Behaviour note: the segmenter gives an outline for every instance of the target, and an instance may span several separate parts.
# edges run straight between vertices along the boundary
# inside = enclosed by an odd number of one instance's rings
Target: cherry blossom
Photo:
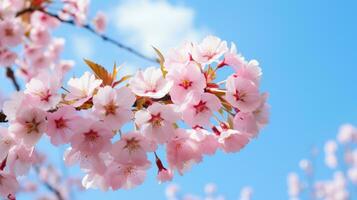
[[[167,78],[168,80],[172,80],[173,81],[173,85],[171,90],[170,91],[170,95],[172,99],[173,102],[178,104],[183,103],[188,94],[191,92],[203,93],[206,86],[206,81],[204,76],[201,72],[198,65],[196,64],[192,62],[191,61],[188,65],[182,66],[172,70],[168,73]]]
[[[24,32],[23,28],[21,24],[18,20],[14,19],[5,19],[4,21],[0,21],[0,42],[1,44],[6,46],[7,47],[13,47],[21,43]]]
[[[155,48],[158,57],[156,65],[138,71],[132,76],[123,76],[119,68],[114,65],[113,70],[109,72],[106,67],[88,60],[85,61],[92,71],[74,76],[67,81],[69,71],[78,66],[71,60],[62,58],[65,47],[65,39],[52,36],[56,29],[64,23],[79,27],[121,48],[129,50],[140,57],[153,61],[133,48],[128,47],[103,34],[108,21],[100,10],[92,20],[87,16],[89,9],[89,0],[62,0],[57,2],[37,0],[33,1],[8,0],[0,2],[0,65],[6,68],[7,76],[18,91],[9,96],[2,106],[0,136],[1,163],[0,174],[0,198],[16,199],[16,193],[19,187],[17,178],[35,171],[40,175],[40,179],[57,192],[43,198],[69,199],[70,193],[64,183],[55,180],[60,176],[51,168],[42,169],[43,159],[36,151],[38,142],[47,135],[54,146],[63,145],[66,149],[63,158],[67,165],[78,165],[85,174],[81,184],[86,188],[98,188],[104,190],[130,189],[143,183],[152,163],[156,163],[157,171],[156,178],[159,183],[173,180],[176,172],[182,175],[193,165],[201,162],[206,155],[213,155],[220,150],[228,153],[237,152],[258,136],[259,132],[269,121],[269,106],[267,102],[268,95],[259,91],[262,71],[257,60],[246,61],[242,55],[238,54],[234,44],[228,49],[226,41],[214,36],[208,36],[199,43],[187,42],[165,53]],[[353,131],[347,129],[341,132],[340,140],[347,142],[354,141]],[[227,66],[233,68],[234,72],[227,74],[220,71]],[[350,163],[357,163],[357,157],[350,153]],[[329,151],[329,161],[336,157],[336,152]],[[354,178],[356,173],[351,167],[350,178]],[[30,184],[29,191],[35,190]],[[167,159],[161,160],[161,154]]]
[[[0,171],[0,195],[3,197],[9,197],[14,196],[19,187],[19,185],[17,181],[15,176],[10,174],[3,171]]]
[[[160,98],[164,97],[170,90],[172,86],[172,82],[168,81],[164,78],[160,69],[158,68],[153,67],[149,67],[143,71],[139,70],[131,80],[130,83],[130,87],[135,94],[139,96],[149,97],[157,99]]]
[[[192,56],[194,60],[202,64],[210,64],[210,63],[218,61],[218,60],[222,55],[228,51],[227,43],[219,38],[214,36],[206,36],[200,44],[196,45],[192,48]]]
[[[227,79],[227,83],[226,85],[227,89],[226,100],[241,111],[246,112],[251,112],[255,110],[260,104],[260,98],[257,86],[250,80],[239,77],[231,76]]]
[[[26,94],[30,95],[33,99],[34,103],[36,103],[38,107],[43,109],[46,110],[53,108],[60,102],[61,98],[57,91],[60,87],[60,81],[57,79],[50,76],[52,75],[46,74],[42,74],[32,79],[31,80],[31,81],[26,84],[26,88],[24,92]]]
[[[47,128],[47,123],[45,119],[46,115],[46,113],[38,108],[32,107],[31,107],[21,111],[14,121],[10,121],[9,131],[13,133],[17,139],[21,140],[23,144],[27,146],[28,147],[33,147],[38,141],[46,130]]]
[[[189,169],[192,164],[196,163],[201,162],[202,158],[202,154],[199,147],[200,147],[199,143],[195,140],[191,138],[189,133],[182,129],[178,129],[175,131],[175,135],[173,139],[168,143],[167,144],[167,159],[171,168],[173,169],[177,169],[180,174],[182,174],[187,170]]]
[[[146,137],[151,138],[160,144],[165,143],[170,140],[173,136],[174,130],[174,124],[180,117],[173,107],[169,105],[163,105],[158,103],[154,103],[145,110],[141,110],[135,113],[135,120],[136,124],[140,127],[142,132]]]
[[[201,126],[205,126],[210,124],[210,119],[213,113],[218,111],[220,109],[221,105],[219,99],[215,96],[211,94],[207,93],[200,94],[196,93],[190,93],[190,94],[187,98],[186,103],[182,105],[182,114],[184,121],[188,124],[193,127],[197,125]]]
[[[125,87],[118,89],[114,89],[108,86],[103,87],[105,88],[100,88],[97,93],[93,98],[93,110],[94,114],[108,126],[112,129],[115,130],[119,129],[122,125],[129,121],[133,118],[133,114],[131,108],[135,101],[135,97],[129,88]]]
[[[236,130],[228,129],[230,130],[225,130],[220,136],[219,141],[222,146],[223,150],[228,153],[235,152],[236,152],[242,149],[249,141],[249,135],[245,133],[240,132]]]
[[[114,136],[110,129],[109,129],[105,126],[104,126],[102,122],[96,122],[90,119],[86,119],[87,126],[83,127],[79,127],[76,131],[76,133],[72,136],[70,140],[72,146],[75,151],[79,151],[82,155],[89,156],[96,156],[98,153],[103,152],[107,152],[111,149],[111,144],[110,139]]]
[[[147,162],[147,152],[152,152],[156,150],[156,145],[147,140],[147,139],[138,132],[131,132],[123,135],[121,139],[115,143],[114,143],[112,148],[111,153],[115,160],[120,163],[131,163],[140,165]]]
[[[50,137],[51,141],[52,144],[57,145],[65,144],[70,142],[70,140],[74,134],[79,128],[81,125],[81,121],[83,121],[83,119],[76,113],[75,109],[71,106],[63,106],[56,111],[51,113],[47,113],[48,128],[46,134]]]
[[[70,101],[74,101],[75,103],[71,105],[78,107],[82,105],[91,98],[92,98],[96,89],[101,85],[102,81],[97,79],[96,79],[94,75],[89,73],[90,72],[86,72],[79,78],[71,78],[68,82],[68,88],[69,92],[66,96],[65,100]]]
[[[93,20],[93,23],[97,32],[102,34],[103,33],[105,32],[106,24],[107,26],[107,21],[106,17],[104,13],[99,11],[96,15]]]

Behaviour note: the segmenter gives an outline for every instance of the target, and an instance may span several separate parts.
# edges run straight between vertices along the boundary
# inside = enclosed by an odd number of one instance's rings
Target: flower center
[[[126,140],[126,145],[123,147],[129,150],[129,152],[132,152],[137,150],[141,148],[140,143],[139,139],[138,141],[135,137],[131,138]]]
[[[243,99],[245,95],[244,93],[240,93],[237,89],[233,95],[234,96],[236,101],[240,101],[244,102],[246,100]]]
[[[192,81],[186,79],[182,81],[179,85],[180,86],[187,90],[188,88],[192,86]]]
[[[40,94],[41,100],[42,101],[50,102],[49,101],[49,100],[52,95],[51,95],[49,90],[46,90],[46,92]]]
[[[161,117],[161,113],[157,113],[159,114],[153,115],[152,113],[151,118],[149,121],[153,126],[153,127],[157,128],[163,125],[162,124],[163,119]]]
[[[106,116],[111,115],[115,115],[116,113],[116,109],[119,107],[117,106],[112,102],[108,104],[109,105],[104,106],[105,110],[105,114]]]
[[[6,28],[4,31],[6,36],[10,37],[14,35],[14,30],[11,28]]]
[[[84,133],[85,139],[88,141],[95,141],[98,137],[99,139],[99,136],[97,132],[92,130],[91,130],[88,132]]]
[[[57,129],[61,129],[66,127],[66,120],[63,119],[63,117],[60,118],[55,120],[54,119],[56,126]]]
[[[134,168],[135,167],[129,166],[125,168],[124,173],[127,177],[128,176],[134,173],[135,172]]]
[[[205,102],[201,100],[197,105],[194,105],[194,107],[196,110],[196,114],[203,112],[206,110],[208,110],[208,107],[206,106],[206,102]]]
[[[27,130],[27,134],[29,134],[33,132],[39,133],[37,132],[39,132],[39,128],[40,122],[37,122],[35,118],[33,118],[32,121],[26,121],[25,124]]]

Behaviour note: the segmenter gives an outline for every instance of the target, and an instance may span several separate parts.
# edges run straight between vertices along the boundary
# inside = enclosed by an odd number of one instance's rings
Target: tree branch
[[[141,53],[133,48],[126,45],[110,37],[103,34],[98,34],[93,27],[88,24],[87,24],[80,26],[82,27],[86,30],[97,36],[103,40],[108,42],[124,50],[125,50],[134,55],[150,62],[154,62],[157,63],[158,61],[157,59],[147,56]],[[17,17],[30,12],[39,11],[57,19],[61,22],[67,24],[74,26],[76,26],[76,24],[74,20],[66,20],[62,19],[59,15],[52,13],[49,12],[41,8],[30,8],[32,7],[21,10],[16,14],[16,18]]]
[[[41,179],[40,177],[39,179],[44,186],[51,192],[55,194],[58,200],[64,200],[64,197],[63,199],[62,195],[59,190],[58,190],[46,181]],[[35,170],[38,175],[40,174],[40,170],[39,166],[34,166],[34,168]]]
[[[16,91],[20,91],[20,85],[19,85],[15,75],[14,72],[11,67],[6,67],[6,74],[7,78],[8,78],[12,81],[14,88],[15,86]]]

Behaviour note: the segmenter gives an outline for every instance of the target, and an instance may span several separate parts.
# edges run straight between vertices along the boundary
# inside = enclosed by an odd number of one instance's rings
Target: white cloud
[[[179,5],[173,5],[164,0],[138,0],[134,1],[130,0],[122,0],[116,8],[111,20],[114,22],[120,34],[122,34],[128,43],[135,46],[145,53],[153,53],[152,45],[162,50],[166,50],[170,47],[178,46],[180,44],[185,41],[197,41],[201,39],[207,31],[201,28],[197,28],[194,24],[195,14],[194,10],[191,8]]]
[[[75,35],[72,37],[72,41],[73,51],[78,59],[82,60],[84,58],[90,58],[94,53],[93,41],[88,37],[81,35],[82,36]]]

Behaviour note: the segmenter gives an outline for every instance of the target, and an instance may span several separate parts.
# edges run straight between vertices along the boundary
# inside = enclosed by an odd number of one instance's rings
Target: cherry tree
[[[63,156],[66,166],[78,165],[85,174],[82,180],[83,187],[105,190],[130,189],[144,182],[147,171],[154,162],[158,170],[157,177],[158,182],[171,181],[176,172],[182,175],[193,165],[201,162],[206,155],[213,155],[218,149],[228,153],[238,152],[257,136],[262,127],[268,123],[269,106],[266,102],[268,95],[259,91],[262,72],[257,60],[247,60],[238,52],[233,42],[229,47],[226,41],[214,36],[208,36],[198,43],[190,41],[163,53],[154,46],[153,50],[157,55],[158,59],[153,59],[105,35],[106,17],[101,11],[92,19],[87,18],[89,0],[63,0],[59,1],[39,0],[2,0],[0,4],[0,66],[6,67],[6,75],[12,82],[16,90],[2,105],[0,137],[0,197],[15,199],[20,188],[19,177],[27,174],[31,168],[37,168],[39,163],[35,147],[42,137],[48,137],[54,146],[69,146]],[[152,62],[153,66],[138,71],[132,76],[120,76],[120,68],[114,65],[110,72],[104,67],[90,60],[84,60],[90,70],[77,77],[72,77],[64,84],[66,73],[74,67],[74,62],[70,60],[62,60],[61,53],[65,44],[65,38],[55,38],[52,34],[61,23],[80,27],[104,40],[141,58]],[[54,192],[58,199],[67,199],[57,188]],[[152,154],[155,159],[150,161],[148,154]],[[166,159],[160,159],[165,155]]]
[[[357,182],[357,128],[350,124],[343,124],[340,128],[336,138],[326,141],[323,149],[324,155],[322,159],[326,167],[330,173],[330,178],[321,179],[317,177],[318,171],[322,171],[323,169],[316,167],[320,165],[317,163],[319,152],[315,147],[312,151],[310,158],[301,160],[299,164],[304,176],[299,176],[299,174],[295,172],[290,173],[287,178],[288,190],[288,194],[291,200],[305,199],[324,200],[347,200],[352,199],[356,195],[355,190]]]

